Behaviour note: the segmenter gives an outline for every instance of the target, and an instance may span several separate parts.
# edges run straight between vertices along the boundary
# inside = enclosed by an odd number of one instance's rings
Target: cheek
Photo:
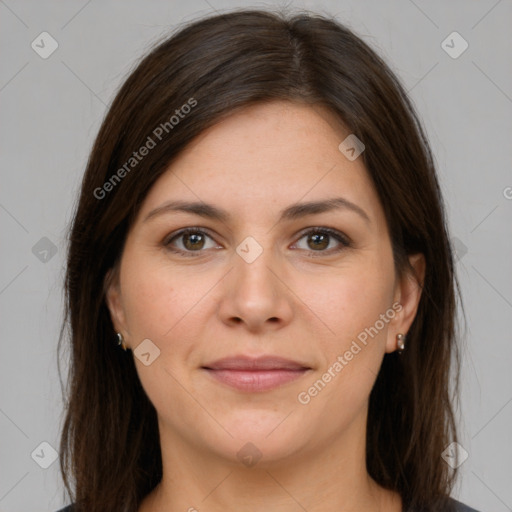
[[[376,258],[369,254],[366,258],[353,259],[346,267],[335,272],[331,272],[322,279],[315,279],[314,285],[304,277],[301,278],[304,301],[322,322],[326,328],[321,330],[325,333],[324,340],[329,340],[326,347],[332,358],[332,350],[339,350],[366,328],[371,326],[392,306],[394,273],[388,258]]]
[[[124,289],[126,318],[131,332],[134,337],[160,338],[165,330],[172,327],[178,301],[176,295],[174,286],[167,282],[165,276],[160,276],[160,279],[154,279],[150,273],[142,273],[129,280]]]
[[[156,258],[151,258],[143,253],[136,253],[132,249],[132,253],[127,251],[121,269],[121,285],[123,300],[123,305],[130,334],[133,338],[134,344],[146,338],[152,339],[159,347],[164,336],[186,313],[186,303],[183,299],[183,288],[187,284],[181,282],[179,272],[172,272]],[[193,298],[193,294],[187,293],[188,297]],[[190,285],[189,290],[194,288]]]
[[[194,331],[196,324],[189,321],[197,311],[194,307],[205,292],[194,285],[184,274],[171,269],[158,258],[151,258],[143,254],[128,253],[121,269],[121,279],[124,309],[131,343],[134,350],[145,339],[151,340],[160,351],[157,357],[147,366],[133,354],[139,378],[149,398],[159,411],[167,410],[170,402],[174,403],[173,411],[180,413],[182,407],[191,407],[189,402],[184,403],[182,388],[175,382],[183,382],[184,361],[188,361],[195,345],[191,341],[197,335]]]
[[[348,427],[353,419],[364,413],[370,393],[382,362],[388,323],[381,320],[381,315],[389,312],[392,305],[394,275],[390,262],[369,256],[365,261],[355,262],[324,283],[324,291],[316,293],[316,313],[332,331],[316,339],[322,354],[322,363],[310,380],[305,383],[297,397],[297,401],[303,407],[305,422],[311,422],[311,429],[318,428],[315,422],[317,418],[324,418],[322,428],[328,433],[334,435],[341,429]],[[387,316],[388,322],[394,317],[394,309]],[[311,295],[310,299],[314,302],[315,296]]]
[[[197,347],[202,338],[202,334],[210,313],[211,291],[220,277],[213,272],[207,273],[173,267],[163,258],[150,256],[142,252],[128,254],[121,270],[121,278],[124,309],[129,332],[134,347],[147,338],[154,342],[161,351],[158,363],[174,373],[182,373],[185,369],[185,362],[195,363]]]

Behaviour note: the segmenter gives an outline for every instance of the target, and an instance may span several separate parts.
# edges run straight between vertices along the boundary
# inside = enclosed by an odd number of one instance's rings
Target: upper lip
[[[203,368],[214,370],[240,370],[253,371],[276,370],[299,370],[310,369],[310,367],[299,362],[276,356],[262,356],[258,357],[242,356],[235,356],[223,358],[203,366]]]

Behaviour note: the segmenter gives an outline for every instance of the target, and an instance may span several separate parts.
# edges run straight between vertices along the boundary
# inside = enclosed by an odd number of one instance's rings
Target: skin
[[[394,268],[390,238],[382,206],[361,157],[351,162],[337,148],[348,134],[328,110],[284,101],[277,101],[244,108],[201,134],[183,151],[151,189],[129,234],[118,270],[108,276],[107,301],[114,326],[132,350],[148,338],[161,352],[148,367],[134,357],[139,378],[158,415],[163,464],[163,482],[143,500],[139,512],[250,510],[254,512],[331,511],[401,511],[400,495],[382,488],[368,476],[365,465],[365,435],[369,395],[385,353],[397,350],[396,334],[407,332],[415,316],[421,291],[411,274],[398,279]],[[242,354],[253,356],[276,355],[306,363],[312,369],[302,377],[273,390],[256,393],[240,392],[215,381],[200,367],[219,358]],[[396,302],[403,307],[308,404],[298,403],[298,394],[308,390],[349,347],[358,334],[374,324]],[[328,199],[342,196],[366,211],[369,221],[349,209],[338,209],[278,223],[279,212],[294,203]],[[212,220],[187,212],[168,212],[145,219],[149,213],[167,201],[177,199],[208,202],[233,214],[229,221]],[[318,248],[305,228],[332,227],[353,240],[348,248],[331,236]],[[175,238],[171,246],[193,254],[189,257],[174,253],[164,244],[181,228],[198,227],[208,232],[199,241],[182,236]],[[264,250],[251,264],[238,255],[235,249],[250,235]],[[250,468],[240,462],[236,454],[249,441],[251,454],[261,453],[261,459]],[[421,283],[426,265],[422,254],[409,257]]]

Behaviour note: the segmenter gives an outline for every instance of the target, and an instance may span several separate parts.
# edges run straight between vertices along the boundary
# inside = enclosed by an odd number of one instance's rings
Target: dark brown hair
[[[163,476],[156,411],[143,390],[130,352],[119,351],[105,297],[105,276],[120,260],[126,236],[145,196],[176,156],[200,133],[234,111],[259,102],[285,100],[326,107],[367,147],[361,156],[375,186],[387,218],[398,276],[410,271],[407,255],[423,252],[426,260],[426,273],[417,314],[408,333],[405,353],[386,354],[370,398],[367,431],[367,472],[381,485],[400,493],[406,510],[436,510],[452,490],[455,474],[443,461],[440,454],[450,442],[458,440],[452,402],[457,398],[459,361],[455,322],[457,282],[441,194],[428,141],[405,90],[383,60],[353,32],[333,19],[309,13],[287,14],[244,9],[192,22],[156,46],[143,58],[119,90],[106,115],[89,157],[70,233],[66,280],[66,314],[59,343],[59,352],[67,328],[70,340],[69,373],[65,399],[66,411],[60,446],[60,463],[65,486],[77,510],[91,512],[134,511]],[[143,158],[134,160],[134,155],[150,138],[157,144]],[[192,106],[177,122],[169,120],[185,103]],[[156,140],[156,127],[161,127],[161,139]]]

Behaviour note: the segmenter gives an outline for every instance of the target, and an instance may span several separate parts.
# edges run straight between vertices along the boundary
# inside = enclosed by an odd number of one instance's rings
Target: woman
[[[359,38],[334,20],[306,13],[292,17],[260,11],[238,11],[193,22],[159,45],[140,62],[119,91],[103,123],[89,159],[71,231],[66,285],[71,344],[69,397],[61,442],[61,471],[75,511],[293,511],[473,511],[450,497],[458,464],[447,464],[441,454],[457,439],[449,376],[458,374],[455,318],[457,285],[442,199],[428,142],[405,91],[384,62]]]

